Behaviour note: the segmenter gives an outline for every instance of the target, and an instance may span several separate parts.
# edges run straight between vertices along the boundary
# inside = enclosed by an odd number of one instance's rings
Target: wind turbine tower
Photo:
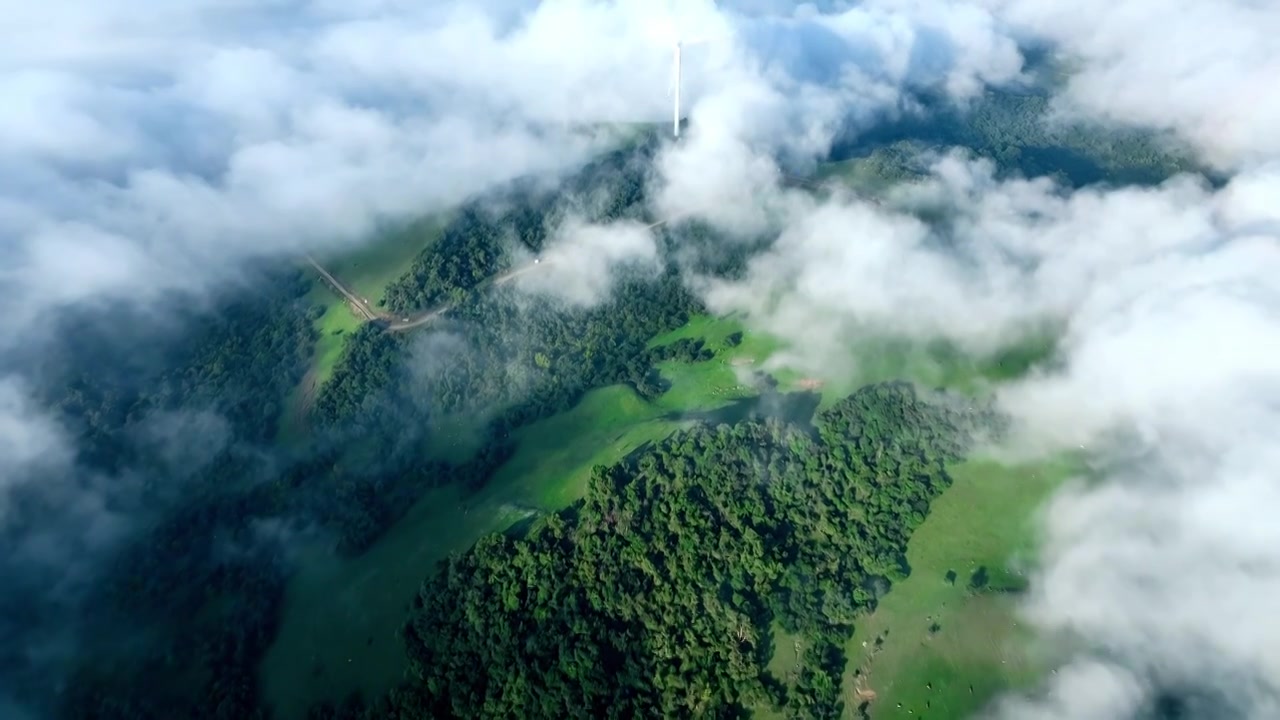
[[[673,63],[671,81],[669,93],[673,98],[673,134],[676,139],[680,138],[681,122],[682,78],[682,55],[684,50],[693,45],[708,42],[711,38],[702,36],[692,40],[683,40],[674,23],[669,19],[654,24],[653,31],[658,37],[673,44]]]
[[[689,46],[707,42],[709,38],[699,38],[689,41],[681,40],[678,36],[674,38],[673,55],[673,64],[671,93],[673,97],[673,134],[675,138],[679,139],[681,126],[682,56],[683,50]]]
[[[681,42],[678,38],[674,43],[673,86],[674,103],[673,118],[673,136],[678,139],[680,135],[681,115],[681,58],[682,46]]]

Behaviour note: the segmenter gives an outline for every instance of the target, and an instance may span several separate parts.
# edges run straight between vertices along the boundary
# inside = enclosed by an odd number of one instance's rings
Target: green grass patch
[[[783,346],[778,340],[744,332],[740,319],[697,316],[683,327],[652,340],[651,347],[686,338],[700,338],[717,354],[712,360],[696,363],[666,362],[658,368],[673,386],[654,402],[646,402],[625,385],[594,390],[569,410],[519,430],[516,452],[479,494],[466,498],[455,487],[431,490],[365,554],[353,559],[335,559],[323,548],[312,548],[287,590],[281,629],[262,666],[264,696],[282,720],[301,718],[310,704],[323,699],[339,701],[354,691],[371,698],[393,686],[407,665],[397,633],[418,586],[449,553],[463,551],[484,534],[501,531],[540,512],[562,508],[581,498],[594,465],[614,463],[644,443],[662,439],[678,428],[680,414],[715,410],[759,393],[748,377]],[[887,596],[865,626],[903,627],[904,638],[920,612],[931,615],[937,602],[956,603],[947,596],[921,594],[915,587],[941,572],[931,567],[958,563],[945,554],[967,548],[963,559],[1003,568],[1004,551],[980,551],[973,539],[954,543],[950,538],[979,537],[993,511],[1021,522],[1034,502],[1024,500],[1027,493],[1041,499],[1053,483],[1018,485],[1018,492],[1004,493],[1000,471],[978,472],[981,464],[956,468],[957,486],[945,493],[913,542],[913,554],[919,546],[943,548],[941,556],[910,557],[915,573]],[[915,375],[953,381],[982,371],[982,363],[930,376],[915,347],[891,348],[868,343],[858,377],[823,390],[833,398],[869,381]],[[333,306],[317,321],[322,331],[314,372],[325,378],[341,352],[343,337],[358,325],[348,309]],[[901,673],[924,672],[934,656],[888,652],[878,658],[874,681]],[[793,639],[778,635],[774,663],[780,677],[785,677],[796,663]],[[436,433],[463,453],[469,429],[463,425]],[[986,596],[979,596],[967,612],[981,618]],[[857,667],[863,657],[850,649],[850,666]],[[967,597],[963,590],[945,586],[942,591]],[[1004,622],[1010,617],[1004,608],[994,615]]]
[[[670,401],[647,403],[626,386],[613,386],[590,392],[574,408],[519,430],[517,451],[480,493],[466,499],[456,488],[429,491],[372,549],[355,559],[335,559],[320,547],[311,551],[287,589],[282,626],[262,666],[264,695],[284,720],[301,718],[311,703],[321,700],[339,701],[354,691],[371,698],[391,687],[407,665],[397,633],[414,593],[439,560],[466,549],[484,534],[500,531],[536,512],[563,508],[583,496],[593,466],[615,462],[646,442],[661,440],[680,426],[664,418],[674,408]],[[680,396],[691,402],[700,395],[682,390]]]
[[[408,272],[414,260],[421,251],[439,237],[448,221],[448,216],[441,214],[419,219],[402,228],[384,233],[378,240],[356,252],[327,259],[321,261],[328,271],[359,296],[368,300],[371,307],[379,306],[384,297],[386,287]]]
[[[711,360],[697,363],[670,361],[659,364],[659,371],[673,385],[656,403],[661,407],[672,412],[715,409],[736,400],[758,394],[750,379],[751,371],[759,367],[778,347],[777,342],[763,335],[747,335],[737,319],[697,315],[682,327],[658,337],[650,342],[649,347],[657,347],[684,339],[701,339],[716,355]],[[740,338],[736,345],[730,345],[729,337],[737,334]]]
[[[323,385],[331,377],[346,345],[347,339],[362,325],[362,320],[347,306],[345,302],[321,284],[318,283],[308,296],[308,300],[314,304],[324,306],[327,310],[314,322],[318,335],[310,369],[318,386]]]
[[[572,409],[531,425],[520,431],[518,452],[496,473],[490,485],[504,493],[519,492],[524,496],[524,502],[549,510],[565,507],[583,496],[593,467],[599,464],[612,464],[646,442],[660,440],[675,430],[678,424],[662,420],[662,410],[640,398],[629,386],[610,386],[589,393]]]
[[[853,370],[847,377],[829,384],[824,395],[825,400],[833,401],[845,396],[865,384],[905,378],[928,388],[942,388],[972,396],[986,394],[995,384],[1023,376],[1033,368],[1052,362],[1056,348],[1056,335],[1047,330],[1026,337],[1015,343],[983,357],[974,357],[943,341],[924,342],[913,340],[871,336],[853,343],[848,350]],[[779,373],[780,381],[789,381],[794,373]]]
[[[852,717],[865,696],[858,696],[859,689],[876,693],[868,709],[875,720],[928,717],[965,718],[1003,690],[1026,686],[1045,670],[1044,658],[1037,653],[1030,635],[1018,626],[1014,612],[1018,593],[1027,583],[1017,568],[1034,551],[1034,512],[1067,477],[1084,471],[1078,459],[1065,456],[1054,461],[1010,467],[989,461],[967,461],[951,468],[954,484],[935,502],[927,518],[910,541],[907,557],[912,573],[883,596],[876,611],[860,622],[848,648],[849,664],[844,686],[847,716]]]
[[[464,550],[483,534],[502,529],[503,523],[518,520],[518,514],[494,506],[464,508],[461,490],[448,487],[428,491],[374,548],[354,560],[337,559],[320,547],[308,550],[300,562],[300,571],[291,579],[287,589],[282,624],[261,668],[265,698],[280,718],[302,718],[311,703],[323,700],[340,701],[353,691],[372,697],[394,683],[405,667],[404,650],[396,631],[407,614],[414,591],[436,562],[451,552]]]
[[[802,665],[802,658],[805,647],[805,641],[801,636],[788,633],[775,621],[772,627],[774,647],[767,669],[770,674],[790,688],[796,681]],[[786,716],[782,710],[775,709],[769,702],[755,707],[751,711],[751,720],[783,720]]]
[[[984,357],[974,357],[943,341],[928,342],[870,334],[848,345],[849,371],[844,377],[822,378],[823,406],[843,398],[865,384],[905,378],[930,388],[943,388],[975,396],[985,393],[996,383],[1020,377],[1033,368],[1052,362],[1056,349],[1056,332],[1048,327]],[[752,369],[767,370],[784,391],[805,389],[816,379],[780,363],[778,356],[789,349],[784,341],[760,333],[746,332],[742,319],[734,316],[720,317],[697,315],[685,325],[650,341],[651,348],[686,339],[702,339],[717,355],[712,361],[696,364],[664,363],[661,368],[666,378],[681,381],[671,397],[683,392],[722,396],[730,400],[744,395],[735,395],[734,386],[741,385]],[[740,345],[730,347],[727,342],[731,335],[742,333]]]
[[[278,431],[279,440],[288,443],[300,439],[305,433],[305,417],[319,388],[330,379],[349,337],[364,321],[309,265],[306,270],[312,278],[312,288],[302,299],[309,306],[323,307],[324,311],[313,323],[318,335],[310,366],[303,379],[289,394]],[[417,254],[439,236],[448,220],[448,215],[436,215],[418,220],[398,230],[386,232],[375,242],[355,252],[320,260],[327,270],[358,295],[368,300],[371,308],[383,300],[386,287],[409,271]]]
[[[793,683],[801,667],[805,641],[801,636],[786,632],[778,623],[774,621],[773,628],[774,652],[767,667],[768,671],[775,677],[789,685]]]
[[[302,298],[308,306],[318,306],[324,308],[323,313],[312,323],[318,335],[312,351],[310,366],[300,382],[288,395],[284,410],[281,414],[277,436],[281,442],[288,443],[298,441],[306,432],[306,415],[319,389],[331,376],[346,344],[347,338],[359,328],[362,322],[340,297],[316,277],[312,289]]]
[[[713,347],[724,341],[730,334],[743,330],[741,324],[734,316],[719,317],[703,314],[699,314],[691,317],[685,325],[655,337],[648,343],[648,347],[653,348],[667,345],[682,339],[701,339],[713,343]]]

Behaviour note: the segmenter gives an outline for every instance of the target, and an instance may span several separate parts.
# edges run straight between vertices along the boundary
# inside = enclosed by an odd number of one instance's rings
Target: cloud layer
[[[691,129],[683,143],[662,153],[654,211],[663,217],[694,214],[739,235],[780,227],[779,243],[738,283],[705,285],[714,308],[744,310],[758,326],[805,344],[819,369],[847,370],[841,347],[868,328],[921,337],[948,336],[975,350],[992,347],[1045,320],[1064,327],[1062,366],[1000,392],[1031,444],[1054,449],[1132,433],[1144,460],[1118,463],[1107,482],[1063,495],[1047,513],[1047,554],[1029,613],[1046,628],[1076,633],[1105,656],[1062,671],[1045,696],[996,709],[1006,717],[1125,718],[1142,708],[1156,686],[1239,688],[1242,717],[1274,715],[1280,637],[1265,602],[1280,590],[1276,536],[1262,511],[1277,504],[1274,451],[1280,394],[1279,274],[1280,106],[1272,87],[1280,72],[1280,8],[1249,1],[1090,0],[1062,7],[1036,0],[876,0],[795,5],[771,0],[681,3],[502,0],[430,3],[389,0],[94,4],[49,0],[8,10],[9,41],[0,48],[0,165],[0,290],[6,299],[0,334],[14,344],[64,308],[124,299],[147,306],[171,291],[191,294],[234,281],[247,261],[358,242],[382,221],[444,207],[512,176],[575,165],[601,140],[585,124],[666,119],[670,49],[660,27],[665,18],[682,36],[709,38],[684,54]],[[1173,132],[1234,178],[1218,191],[1191,177],[1156,188],[1064,190],[1046,181],[996,180],[990,166],[955,155],[939,157],[928,180],[876,206],[847,195],[820,202],[778,189],[781,168],[811,162],[839,135],[918,109],[912,93],[929,88],[964,103],[988,86],[1018,80],[1024,68],[1017,41],[1051,42],[1074,68],[1056,105],[1064,115]],[[570,227],[553,247],[556,287],[571,303],[597,300],[616,261],[650,258],[652,242],[639,228]],[[0,381],[0,485],[62,452],[61,431],[8,380]],[[915,218],[922,208],[952,217],[942,230]]]
[[[537,266],[515,278],[516,286],[525,291],[555,297],[573,306],[584,307],[595,305],[607,298],[613,287],[617,274],[626,267],[656,271],[660,266],[657,244],[652,229],[636,222],[614,223],[607,226],[590,225],[569,219],[555,234],[539,258]]]
[[[942,1],[902,11],[874,8],[818,13],[809,6],[784,11],[761,3],[683,3],[497,0],[433,3],[375,0],[352,3],[294,0],[271,3],[100,3],[87,10],[67,0],[55,0],[9,13],[12,41],[0,53],[0,94],[9,110],[0,121],[0,231],[6,256],[0,284],[11,305],[5,324],[26,327],[58,308],[116,297],[147,304],[162,291],[196,291],[231,280],[243,261],[359,241],[383,219],[431,211],[513,176],[572,165],[599,143],[581,127],[620,121],[662,121],[669,111],[670,33],[708,40],[685,51],[685,91],[700,122],[719,124],[742,146],[817,154],[852,114],[863,123],[904,106],[903,89],[941,84],[958,96],[972,96],[987,81],[1004,81],[1019,72],[1021,55],[984,10]],[[718,201],[709,181],[691,198]]]
[[[71,314],[120,302],[148,312],[128,314],[143,323],[243,280],[246,265],[348,246],[365,240],[380,224],[446,207],[514,176],[571,168],[610,138],[601,123],[669,120],[670,37],[661,26],[705,41],[685,53],[684,98],[697,123],[727,123],[726,144],[749,153],[819,154],[852,114],[861,125],[907,106],[904,88],[939,84],[972,94],[983,79],[1015,74],[1021,62],[1011,40],[994,40],[972,56],[925,12],[902,18],[890,12],[839,9],[835,14],[759,3],[550,0],[452,0],[430,4],[403,0],[141,3],[52,1],[8,9],[0,57],[0,95],[7,110],[0,119],[0,218],[0,368],[8,369]],[[60,559],[93,560],[129,525],[133,486],[156,489],[152,474],[202,460],[182,446],[186,435],[218,436],[219,419],[200,415],[143,420],[141,441],[158,465],[113,478],[77,466],[74,433],[27,396],[24,380],[0,374],[0,533],[21,540],[0,548],[0,568],[22,568],[32,582],[14,592],[38,605],[65,591],[75,568]],[[564,227],[548,251],[549,289],[571,303],[592,303],[608,292],[617,264],[654,264],[653,237],[641,228]],[[729,176],[688,186],[698,203],[719,202]],[[38,528],[35,513],[8,510],[19,498],[63,509]],[[7,644],[25,652],[13,626],[3,626]]]
[[[1066,490],[1045,513],[1046,554],[1026,612],[1041,628],[1072,635],[1090,651],[1055,675],[1042,696],[1008,699],[990,711],[999,718],[1131,718],[1152,712],[1160,698],[1212,698],[1204,710],[1223,717],[1272,718],[1280,702],[1279,627],[1269,609],[1280,581],[1280,549],[1267,512],[1280,500],[1274,448],[1280,441],[1280,297],[1274,279],[1280,271],[1280,149],[1274,144],[1275,106],[1269,98],[1280,49],[1268,40],[1280,27],[1280,11],[1259,3],[1088,3],[1060,9],[1041,2],[977,2],[1020,39],[1052,43],[1074,69],[1055,102],[1064,117],[1172,132],[1232,178],[1219,190],[1197,177],[1175,177],[1159,187],[1068,190],[1045,180],[996,179],[992,165],[954,153],[937,158],[926,181],[892,193],[882,205],[844,195],[817,202],[779,188],[771,161],[721,122],[694,128],[708,137],[677,150],[663,162],[670,188],[701,189],[693,167],[731,168],[713,197],[740,209],[696,213],[725,229],[780,227],[777,245],[754,262],[744,280],[701,284],[714,309],[744,311],[754,326],[789,339],[804,350],[791,359],[812,372],[847,373],[855,361],[845,348],[865,334],[950,339],[974,351],[992,349],[1046,323],[1063,330],[1057,363],[997,392],[1002,403],[1017,419],[1021,448],[1041,453],[1087,445],[1105,469],[1103,481]],[[872,12],[916,8],[918,3],[886,1],[866,4]]]
[[[1105,482],[1062,494],[1046,513],[1046,555],[1027,612],[1042,628],[1076,635],[1108,661],[1088,660],[1055,677],[1047,698],[1006,703],[1001,718],[1131,718],[1162,690],[1209,690],[1234,699],[1238,717],[1270,717],[1280,701],[1280,625],[1272,619],[1271,600],[1280,590],[1280,549],[1268,511],[1280,501],[1275,449],[1280,442],[1280,293],[1273,279],[1280,273],[1280,211],[1264,198],[1280,197],[1280,175],[1274,165],[1239,174],[1219,191],[1191,178],[1174,178],[1159,188],[1067,191],[1046,181],[994,181],[990,164],[949,156],[938,161],[929,179],[879,205],[847,196],[820,203],[782,202],[791,214],[775,248],[754,261],[744,281],[708,283],[706,297],[717,311],[745,311],[749,322],[804,348],[791,360],[811,371],[846,375],[856,361],[847,350],[859,336],[888,334],[926,340],[943,336],[973,350],[992,350],[1046,321],[1062,328],[1059,364],[996,391],[1004,407],[1014,415],[1021,450],[1040,453],[1090,446],[1107,469]],[[1081,696],[1070,685],[1099,674],[1116,690],[1115,705]],[[951,220],[943,226],[925,224],[908,211],[945,208]]]
[[[1090,0],[1067,4],[1020,0],[983,0],[1017,31],[1058,44],[1070,53],[1078,69],[1058,100],[1065,113],[1174,132],[1199,147],[1206,159],[1223,169],[1235,169],[1280,157],[1280,137],[1273,130],[1280,121],[1280,97],[1270,90],[1280,73],[1280,57],[1274,39],[1280,30],[1280,7],[1273,3],[1236,0],[1209,3],[1196,0]]]

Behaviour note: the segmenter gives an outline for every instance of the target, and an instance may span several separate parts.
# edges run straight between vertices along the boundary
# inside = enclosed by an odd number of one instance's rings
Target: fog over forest
[[[184,378],[167,375],[196,331],[219,332],[211,311],[240,300],[248,317],[276,306],[301,255],[359,248],[379,232],[530,176],[564,179],[617,141],[610,123],[669,123],[670,32],[706,40],[683,51],[688,126],[680,142],[659,142],[647,178],[647,217],[604,223],[570,216],[545,239],[546,272],[510,284],[523,298],[592,310],[626,295],[626,279],[679,272],[677,285],[714,313],[740,313],[748,329],[789,342],[778,363],[833,382],[857,369],[847,346],[866,333],[923,341],[944,339],[977,354],[1050,326],[1060,333],[1055,361],[993,391],[1014,424],[1004,453],[1025,459],[1085,447],[1100,478],[1060,490],[1036,519],[1045,543],[1020,613],[1034,627],[1079,649],[1076,658],[1031,692],[1003,695],[981,716],[1002,720],[1135,720],[1175,695],[1191,716],[1280,717],[1280,528],[1271,515],[1280,498],[1280,116],[1280,6],[1248,0],[873,0],[850,2],[587,0],[284,0],[268,3],[43,0],[6,9],[0,68],[0,294],[0,719],[43,718],[81,654],[146,639],[100,636],[91,619],[114,552],[207,489],[195,478],[222,462],[264,497],[296,458],[253,423],[267,390],[286,393],[301,377],[268,377],[268,357],[219,380],[222,394],[127,419],[128,433],[107,438],[90,432],[107,416],[77,420],[53,402],[75,377],[101,378],[119,393],[145,385],[184,399]],[[1076,183],[1064,175],[1026,177],[973,150],[937,144],[912,159],[919,176],[876,197],[842,188],[818,193],[786,181],[889,127],[930,125],[979,105],[990,90],[1049,97],[1048,128],[1141,134],[1198,168],[1156,184]],[[772,240],[733,277],[670,261],[649,218],[699,220],[732,248]],[[318,530],[305,511],[289,504],[207,552],[293,562],[292,542]],[[406,350],[423,385],[462,341],[434,334]],[[440,397],[433,386],[379,422],[408,422]],[[303,352],[281,339],[282,368]],[[515,369],[503,369],[510,388],[526,381]],[[326,440],[367,431],[337,426]]]

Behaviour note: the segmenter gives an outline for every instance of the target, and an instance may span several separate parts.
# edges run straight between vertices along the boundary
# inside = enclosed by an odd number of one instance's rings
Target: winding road
[[[308,262],[334,290],[347,300],[354,310],[368,321],[372,321],[380,318],[367,305],[367,300],[361,303],[362,299],[357,296],[315,260],[309,253],[305,258]]]
[[[380,322],[389,332],[402,332],[409,331],[430,323],[442,316],[454,307],[452,302],[409,315],[397,317],[387,312],[379,312],[370,307],[367,299],[360,297],[326,269],[312,256],[308,254],[305,259],[335,291],[346,300],[356,313],[368,322]],[[475,286],[477,289],[488,286],[503,285],[521,275],[551,264],[551,260],[537,258],[518,267],[490,277]],[[783,174],[784,181],[814,189],[823,189],[823,184],[804,178]],[[645,226],[645,230],[651,230],[684,218],[693,211],[687,211],[655,222]]]
[[[402,332],[409,331],[430,323],[443,315],[453,308],[453,303],[444,304],[400,318],[385,312],[378,312],[369,307],[367,300],[359,296],[320,264],[314,257],[308,254],[306,260],[326,282],[333,289],[352,307],[357,314],[369,322],[381,322],[388,332]],[[477,289],[489,286],[503,285],[519,276],[553,263],[549,260],[537,258],[518,267],[490,277],[475,286]],[[687,213],[683,213],[644,226],[646,230],[654,229],[684,217]]]

